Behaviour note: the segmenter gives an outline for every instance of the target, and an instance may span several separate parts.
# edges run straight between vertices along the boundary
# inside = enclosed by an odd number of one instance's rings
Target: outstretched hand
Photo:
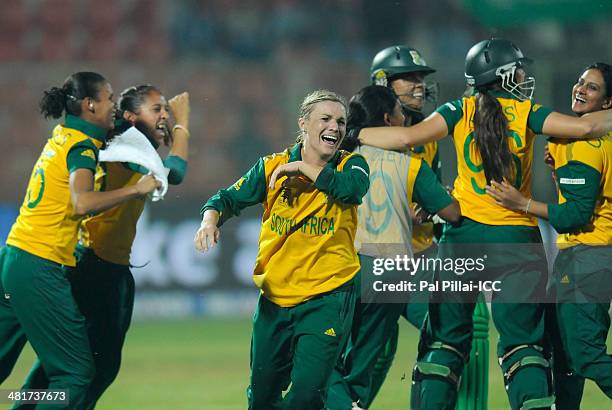
[[[214,247],[219,242],[220,231],[218,227],[219,216],[219,212],[213,209],[208,209],[204,214],[200,227],[196,233],[194,239],[194,244],[196,249],[201,252],[205,252]]]
[[[495,181],[491,181],[491,185],[487,185],[485,189],[486,189],[487,194],[494,198],[494,199],[497,204],[510,209],[518,211],[522,211],[526,208],[529,198],[526,197],[512,185],[506,181],[499,183]]]
[[[214,225],[210,224],[202,224],[196,233],[194,240],[194,244],[197,250],[201,252],[205,252],[214,247],[218,243],[220,234],[219,228]]]

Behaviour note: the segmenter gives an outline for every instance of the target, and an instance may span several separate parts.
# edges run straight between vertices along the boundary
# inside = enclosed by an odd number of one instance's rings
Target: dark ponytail
[[[474,124],[474,138],[481,157],[486,179],[488,184],[492,181],[502,182],[505,179],[512,183],[514,182],[514,176],[515,166],[508,142],[508,121],[502,111],[501,105],[497,99],[490,94],[486,88],[478,88],[478,93],[476,97],[476,106],[473,120]]]
[[[61,117],[64,112],[76,116],[81,115],[81,106],[80,102],[86,97],[97,99],[98,94],[102,85],[106,83],[106,79],[100,74],[92,72],[77,72],[68,77],[61,88],[53,87],[45,91],[39,105],[41,114],[46,118],[52,117],[56,119]]]
[[[66,108],[66,94],[62,88],[55,87],[51,87],[49,90],[45,91],[40,103],[40,108],[41,112],[45,118],[51,117],[56,119],[61,117]]]
[[[371,85],[361,89],[357,94],[353,96],[349,102],[347,125],[347,135],[340,148],[350,151],[354,151],[360,144],[358,138],[359,132],[362,128],[371,127],[386,126],[384,114],[392,114],[398,101],[397,97],[393,91],[386,87],[375,85]]]

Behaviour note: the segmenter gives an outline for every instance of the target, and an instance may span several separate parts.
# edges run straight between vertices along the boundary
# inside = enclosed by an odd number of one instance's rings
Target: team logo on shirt
[[[80,155],[83,157],[85,157],[93,159],[95,162],[96,160],[95,153],[90,149],[86,150],[84,150]]]
[[[234,183],[233,188],[237,191],[239,191],[244,183],[246,179],[245,177],[241,177],[239,180]]]
[[[285,179],[284,179],[281,185],[281,192],[278,201],[279,204],[284,207],[290,207],[295,205],[299,194],[304,188],[303,184],[299,178],[290,177]]]
[[[332,337],[336,337],[337,335],[335,331],[332,326],[332,328],[327,329],[324,333],[324,334]]]

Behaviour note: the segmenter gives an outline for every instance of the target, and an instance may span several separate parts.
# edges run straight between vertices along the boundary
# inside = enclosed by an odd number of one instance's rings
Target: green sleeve
[[[366,194],[369,188],[369,167],[364,157],[360,155],[354,154],[347,161],[344,166],[342,171],[337,171],[332,163],[328,164],[320,173],[315,183],[315,187],[342,203],[351,204],[361,204],[363,196]]]
[[[126,168],[134,172],[136,172],[145,175],[149,173],[149,170],[145,167],[141,165],[130,162],[124,162],[123,165]]]
[[[554,111],[547,107],[546,107],[533,103],[528,118],[527,124],[529,129],[530,129],[536,134],[542,134],[542,130],[545,119]]]
[[[562,204],[548,204],[548,211],[549,221],[558,233],[568,233],[576,230],[589,223],[593,214],[600,188],[601,174],[595,169],[581,162],[575,161],[571,161],[556,170],[556,175],[560,191],[563,196],[567,201]]]
[[[168,176],[168,180],[169,184],[177,185],[182,182],[186,173],[187,167],[187,161],[180,157],[175,155],[169,155],[163,162],[164,166],[170,170]]]
[[[239,215],[241,210],[247,207],[264,201],[266,193],[266,182],[264,160],[260,159],[246,174],[235,183],[228,188],[220,190],[205,203],[201,209],[200,213],[202,214],[208,209],[216,209],[220,214],[218,226],[220,226],[230,217]]]
[[[451,197],[437,179],[435,174],[425,161],[422,161],[415,182],[413,193],[413,200],[423,207],[429,214],[434,214],[450,205],[453,201]]]
[[[435,110],[443,117],[446,122],[449,134],[454,130],[455,125],[459,122],[463,115],[463,101],[460,99],[443,104]]]
[[[98,160],[98,149],[90,140],[85,140],[74,145],[67,154],[67,166],[69,173],[71,173],[79,169],[88,169],[95,173]]]

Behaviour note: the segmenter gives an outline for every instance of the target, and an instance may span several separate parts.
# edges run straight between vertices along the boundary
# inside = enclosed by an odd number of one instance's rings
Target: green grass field
[[[200,319],[202,320],[139,322],[134,323],[129,333],[125,348],[122,369],[117,379],[99,403],[97,409],[120,410],[141,409],[152,410],[181,410],[198,409],[233,410],[246,408],[245,389],[248,383],[249,366],[250,321],[243,319]],[[401,333],[398,354],[386,382],[372,408],[378,410],[407,409],[410,386],[410,377],[417,339],[417,331],[404,322],[400,325]],[[489,410],[508,409],[499,367],[492,352],[490,370]],[[582,409],[609,409],[610,402],[593,382],[587,382]],[[28,348],[22,356],[10,378],[2,385],[3,389],[18,388],[33,360],[33,352]],[[495,351],[494,346],[496,335],[491,333],[491,352]],[[0,408],[8,408],[6,404]]]

